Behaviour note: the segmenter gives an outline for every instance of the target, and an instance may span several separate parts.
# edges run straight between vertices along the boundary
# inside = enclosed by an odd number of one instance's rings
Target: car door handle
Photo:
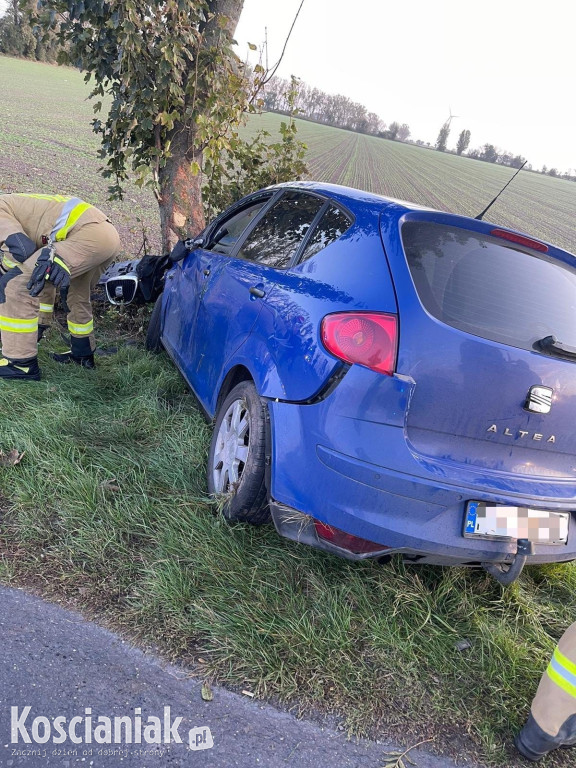
[[[211,271],[209,268],[205,268],[203,271],[204,276],[207,277],[210,275]]]
[[[257,298],[264,298],[266,294],[264,293],[266,292],[261,289],[254,286],[250,287],[249,291],[251,295]]]

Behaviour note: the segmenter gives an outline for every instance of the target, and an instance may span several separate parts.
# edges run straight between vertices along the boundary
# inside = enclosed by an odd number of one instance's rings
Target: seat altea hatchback
[[[220,497],[225,517],[259,524],[272,519],[280,535],[353,559],[384,558],[398,553],[409,563],[482,566],[504,583],[514,580],[524,564],[566,561],[576,558],[576,264],[574,255],[539,240],[489,223],[335,185],[303,182],[278,185],[247,196],[223,213],[196,238],[179,247],[151,321],[147,344],[165,347],[215,426],[209,454],[208,487]]]

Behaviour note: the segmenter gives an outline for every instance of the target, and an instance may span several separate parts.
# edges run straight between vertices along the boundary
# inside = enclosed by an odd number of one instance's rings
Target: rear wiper
[[[537,341],[534,346],[542,351],[561,357],[576,359],[576,347],[570,346],[559,341],[552,334]]]

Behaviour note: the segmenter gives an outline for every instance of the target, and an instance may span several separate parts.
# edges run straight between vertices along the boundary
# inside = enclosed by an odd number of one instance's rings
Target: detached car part
[[[148,255],[140,259],[134,259],[113,264],[102,274],[98,283],[104,286],[108,301],[115,305],[127,305],[133,303],[143,303],[154,302],[163,291],[165,272],[173,262],[169,256]]]

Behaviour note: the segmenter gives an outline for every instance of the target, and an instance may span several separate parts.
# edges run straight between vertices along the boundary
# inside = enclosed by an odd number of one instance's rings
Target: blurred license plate
[[[549,511],[525,507],[492,505],[481,502],[471,501],[467,506],[464,535],[468,537],[518,539],[527,539],[534,542],[550,544],[567,544],[570,512],[563,512]]]

